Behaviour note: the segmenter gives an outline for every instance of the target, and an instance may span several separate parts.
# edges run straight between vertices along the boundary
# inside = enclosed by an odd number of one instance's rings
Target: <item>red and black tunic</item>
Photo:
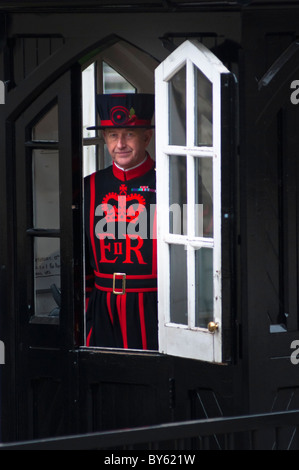
[[[148,156],[142,164],[125,172],[114,164],[85,178],[85,222],[87,255],[86,259],[87,339],[87,346],[96,346],[154,350],[158,348],[157,316],[157,266],[156,221],[156,180],[153,160]]]

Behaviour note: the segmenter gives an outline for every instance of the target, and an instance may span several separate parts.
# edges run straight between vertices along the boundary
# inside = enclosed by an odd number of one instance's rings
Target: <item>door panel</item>
[[[213,362],[224,362],[230,345],[223,342],[223,331],[231,321],[229,294],[222,289],[227,279],[223,275],[232,276],[233,264],[227,263],[232,247],[228,248],[228,227],[233,225],[233,209],[232,198],[233,172],[228,176],[227,170],[230,166],[234,148],[233,110],[231,106],[234,87],[233,76],[211,51],[196,40],[186,41],[166,58],[156,70],[156,149],[157,171],[158,257],[159,331],[159,350],[167,354]],[[227,134],[233,137],[229,142]]]
[[[19,431],[19,438],[53,435],[66,433],[72,421],[70,409],[74,403],[72,399],[63,407],[63,397],[77,392],[71,389],[71,378],[77,368],[70,368],[68,351],[78,345],[83,323],[82,250],[82,220],[80,216],[81,192],[81,128],[79,92],[81,70],[75,67],[61,77],[31,104],[15,123],[16,143],[15,165],[16,171],[15,195],[16,199],[17,247],[17,259],[16,288],[18,292],[17,319],[17,392]]]

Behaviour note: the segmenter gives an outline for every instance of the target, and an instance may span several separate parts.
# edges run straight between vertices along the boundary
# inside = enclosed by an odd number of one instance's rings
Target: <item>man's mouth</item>
[[[125,151],[127,152],[117,152],[116,155],[120,157],[125,157],[130,155],[132,153],[129,151]]]

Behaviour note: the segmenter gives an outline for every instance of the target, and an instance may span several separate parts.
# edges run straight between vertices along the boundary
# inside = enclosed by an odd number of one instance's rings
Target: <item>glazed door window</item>
[[[105,147],[102,137],[94,130],[86,129],[94,122],[98,120],[95,104],[95,97],[97,93],[117,93],[121,92],[132,93],[136,93],[136,88],[132,85],[120,74],[114,69],[102,60],[96,60],[83,71],[82,76],[83,102],[83,170],[85,176],[107,165],[110,159]],[[100,74],[101,80],[97,82],[97,78]]]
[[[77,88],[81,72],[77,67],[64,74],[32,101],[16,121],[15,127],[16,143],[15,161],[16,171],[15,195],[16,201],[16,240],[18,269],[16,275],[16,284],[18,291],[19,316],[21,341],[28,345],[56,347],[60,343],[72,345],[81,333],[80,318],[77,313],[83,303],[80,272],[81,254],[77,248],[82,241],[81,231],[82,223],[79,212],[82,195],[81,190],[81,154],[80,150],[81,137],[78,131],[81,121],[78,115],[80,111],[78,95],[72,93],[72,87]],[[72,331],[69,326],[71,322],[76,325]],[[65,96],[72,97],[68,101]]]
[[[58,105],[54,104],[31,129],[31,142],[27,142],[29,162],[31,167],[32,209],[32,228],[27,229],[27,234],[32,237],[34,297],[33,317],[52,317],[59,318],[60,306],[60,290],[61,286],[60,277],[60,194],[58,135]]]
[[[158,64],[157,61],[139,49],[124,41],[120,41],[94,57],[91,61],[85,63],[83,58],[82,77],[83,141],[83,175],[86,176],[99,169],[102,169],[111,164],[111,159],[107,151],[100,131],[92,130],[87,130],[87,127],[96,125],[99,121],[99,117],[96,111],[95,102],[95,95],[101,93],[134,93],[139,92],[154,93],[153,79],[154,75],[154,70]],[[154,159],[154,139],[152,139],[152,143],[149,148],[149,152]]]

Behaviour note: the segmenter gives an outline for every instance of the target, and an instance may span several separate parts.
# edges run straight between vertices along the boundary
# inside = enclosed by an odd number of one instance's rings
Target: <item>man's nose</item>
[[[125,146],[126,146],[126,140],[125,136],[122,136],[122,135],[118,137],[117,144],[118,147],[121,148]]]

